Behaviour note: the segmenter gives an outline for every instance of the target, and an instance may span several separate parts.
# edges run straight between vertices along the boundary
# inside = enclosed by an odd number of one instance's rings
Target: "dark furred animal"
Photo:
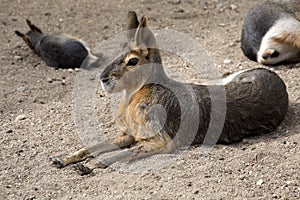
[[[300,22],[296,17],[294,13],[296,9],[290,9],[291,6],[287,5],[287,3],[282,3],[266,2],[250,9],[244,20],[241,37],[241,47],[245,56],[254,61],[267,65],[275,65],[284,62],[300,62]],[[293,1],[293,8],[297,8],[297,4],[300,12],[300,5],[299,1]]]
[[[221,80],[201,85],[181,83],[168,78],[164,71],[159,50],[156,44],[155,38],[148,26],[148,20],[144,16],[139,23],[135,12],[129,12],[127,26],[127,33],[128,43],[123,51],[102,73],[100,77],[102,88],[109,93],[124,92],[115,119],[121,133],[112,141],[113,145],[99,144],[97,153],[102,153],[120,148],[128,147],[127,151],[122,151],[113,157],[97,164],[77,165],[77,168],[81,174],[89,173],[95,168],[111,164],[117,161],[127,161],[159,153],[169,153],[177,147],[193,144],[199,144],[230,143],[240,141],[246,137],[274,130],[283,120],[288,108],[288,96],[285,85],[281,78],[272,71],[262,68],[240,71]],[[69,164],[83,160],[92,152],[84,148],[71,155],[61,158],[53,158],[52,163],[59,167],[63,167]]]
[[[91,67],[96,67],[99,60],[99,58],[91,54],[90,50],[84,42],[78,39],[64,35],[58,34],[45,34],[37,27],[28,20],[27,19],[27,23],[31,30],[25,34],[18,31],[15,31],[16,34],[22,38],[31,49],[45,61],[48,66],[60,68],[77,68],[84,67],[82,68]]]

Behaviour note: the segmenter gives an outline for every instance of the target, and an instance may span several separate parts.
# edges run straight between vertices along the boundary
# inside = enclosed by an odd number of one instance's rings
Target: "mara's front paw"
[[[51,165],[55,166],[57,168],[61,168],[65,167],[65,163],[59,158],[53,157],[50,158]]]
[[[75,164],[72,166],[75,171],[80,175],[82,176],[85,175],[89,174],[94,170],[82,164],[78,163],[79,164]]]

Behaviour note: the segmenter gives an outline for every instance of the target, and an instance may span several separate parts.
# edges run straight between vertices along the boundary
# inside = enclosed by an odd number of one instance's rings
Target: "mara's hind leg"
[[[125,150],[121,150],[112,156],[101,161],[100,162],[84,164],[78,164],[74,167],[80,175],[85,175],[91,173],[94,169],[99,168],[105,168],[114,163],[118,161],[130,161],[138,159],[147,157],[152,155],[159,154],[169,153],[173,151],[175,147],[173,143],[169,137],[167,140],[162,139],[158,137],[153,137],[153,138],[140,141],[130,148]]]
[[[83,148],[69,155],[59,158],[58,157],[50,158],[51,163],[58,168],[62,168],[70,164],[73,164],[84,160],[96,154],[97,155],[108,152],[113,151],[117,149],[127,147],[134,143],[134,138],[131,136],[121,133],[114,139],[113,139],[112,143],[106,142],[106,141],[95,145],[87,149]]]

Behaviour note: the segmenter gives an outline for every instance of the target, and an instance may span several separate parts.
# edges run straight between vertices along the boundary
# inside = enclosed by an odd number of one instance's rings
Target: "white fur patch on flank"
[[[278,38],[285,37],[285,36],[287,32],[300,37],[300,21],[292,17],[285,17],[280,19],[269,29],[269,30],[264,36],[262,39],[261,43],[260,48],[257,54],[257,60],[259,63],[266,64],[275,64],[284,61],[288,61],[298,56],[300,51],[299,48],[292,46],[294,45],[287,44],[283,42],[278,42]],[[273,52],[276,51],[279,53],[279,56],[273,57],[270,56],[272,55],[268,52]]]
[[[242,70],[229,75],[226,77],[221,79],[213,80],[202,83],[202,84],[207,85],[225,85],[229,83],[233,80],[239,75],[247,71],[253,70],[251,69],[244,69],[246,70]]]

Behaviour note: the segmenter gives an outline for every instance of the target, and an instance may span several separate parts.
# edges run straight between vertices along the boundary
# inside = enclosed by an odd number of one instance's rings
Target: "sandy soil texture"
[[[103,136],[112,136],[118,134],[112,116],[112,107],[114,98],[99,89],[97,73],[88,74],[83,71],[53,68],[46,66],[44,62],[30,50],[22,40],[14,34],[14,30],[27,31],[25,20],[28,18],[46,32],[66,33],[85,40],[94,50],[100,50],[105,56],[107,50],[99,48],[100,44],[116,34],[124,30],[128,10],[134,10],[140,15],[148,15],[150,26],[181,32],[188,35],[200,44],[206,51],[220,73],[233,72],[238,70],[264,66],[246,59],[240,48],[240,35],[243,19],[248,9],[261,1],[257,0],[250,1],[244,0],[188,0],[174,1],[136,0],[132,1],[120,0],[93,0],[73,1],[69,0],[57,1],[2,0],[0,4],[0,113],[0,142],[1,146],[0,157],[0,199],[155,199],[300,199],[300,93],[300,65],[279,66],[273,69],[286,83],[290,100],[290,108],[282,125],[273,133],[246,139],[238,144],[228,145],[216,145],[204,155],[200,147],[181,150],[180,155],[159,155],[139,161],[132,165],[116,165],[112,168],[95,170],[91,175],[80,176],[69,166],[63,169],[57,169],[50,165],[49,157],[70,153],[82,147],[84,134],[79,132],[78,121],[78,102],[74,101],[76,94],[88,102],[90,95],[96,98],[91,107],[97,114],[97,119]],[[201,80],[201,74],[190,73],[190,64],[171,53],[163,53],[163,61],[172,76],[177,77],[174,72],[191,80]],[[78,79],[85,77],[84,87],[78,83]],[[83,92],[84,88],[92,89],[93,94]],[[92,117],[80,115],[84,120]],[[161,161],[173,160],[166,164]],[[81,112],[86,108],[80,107]]]

